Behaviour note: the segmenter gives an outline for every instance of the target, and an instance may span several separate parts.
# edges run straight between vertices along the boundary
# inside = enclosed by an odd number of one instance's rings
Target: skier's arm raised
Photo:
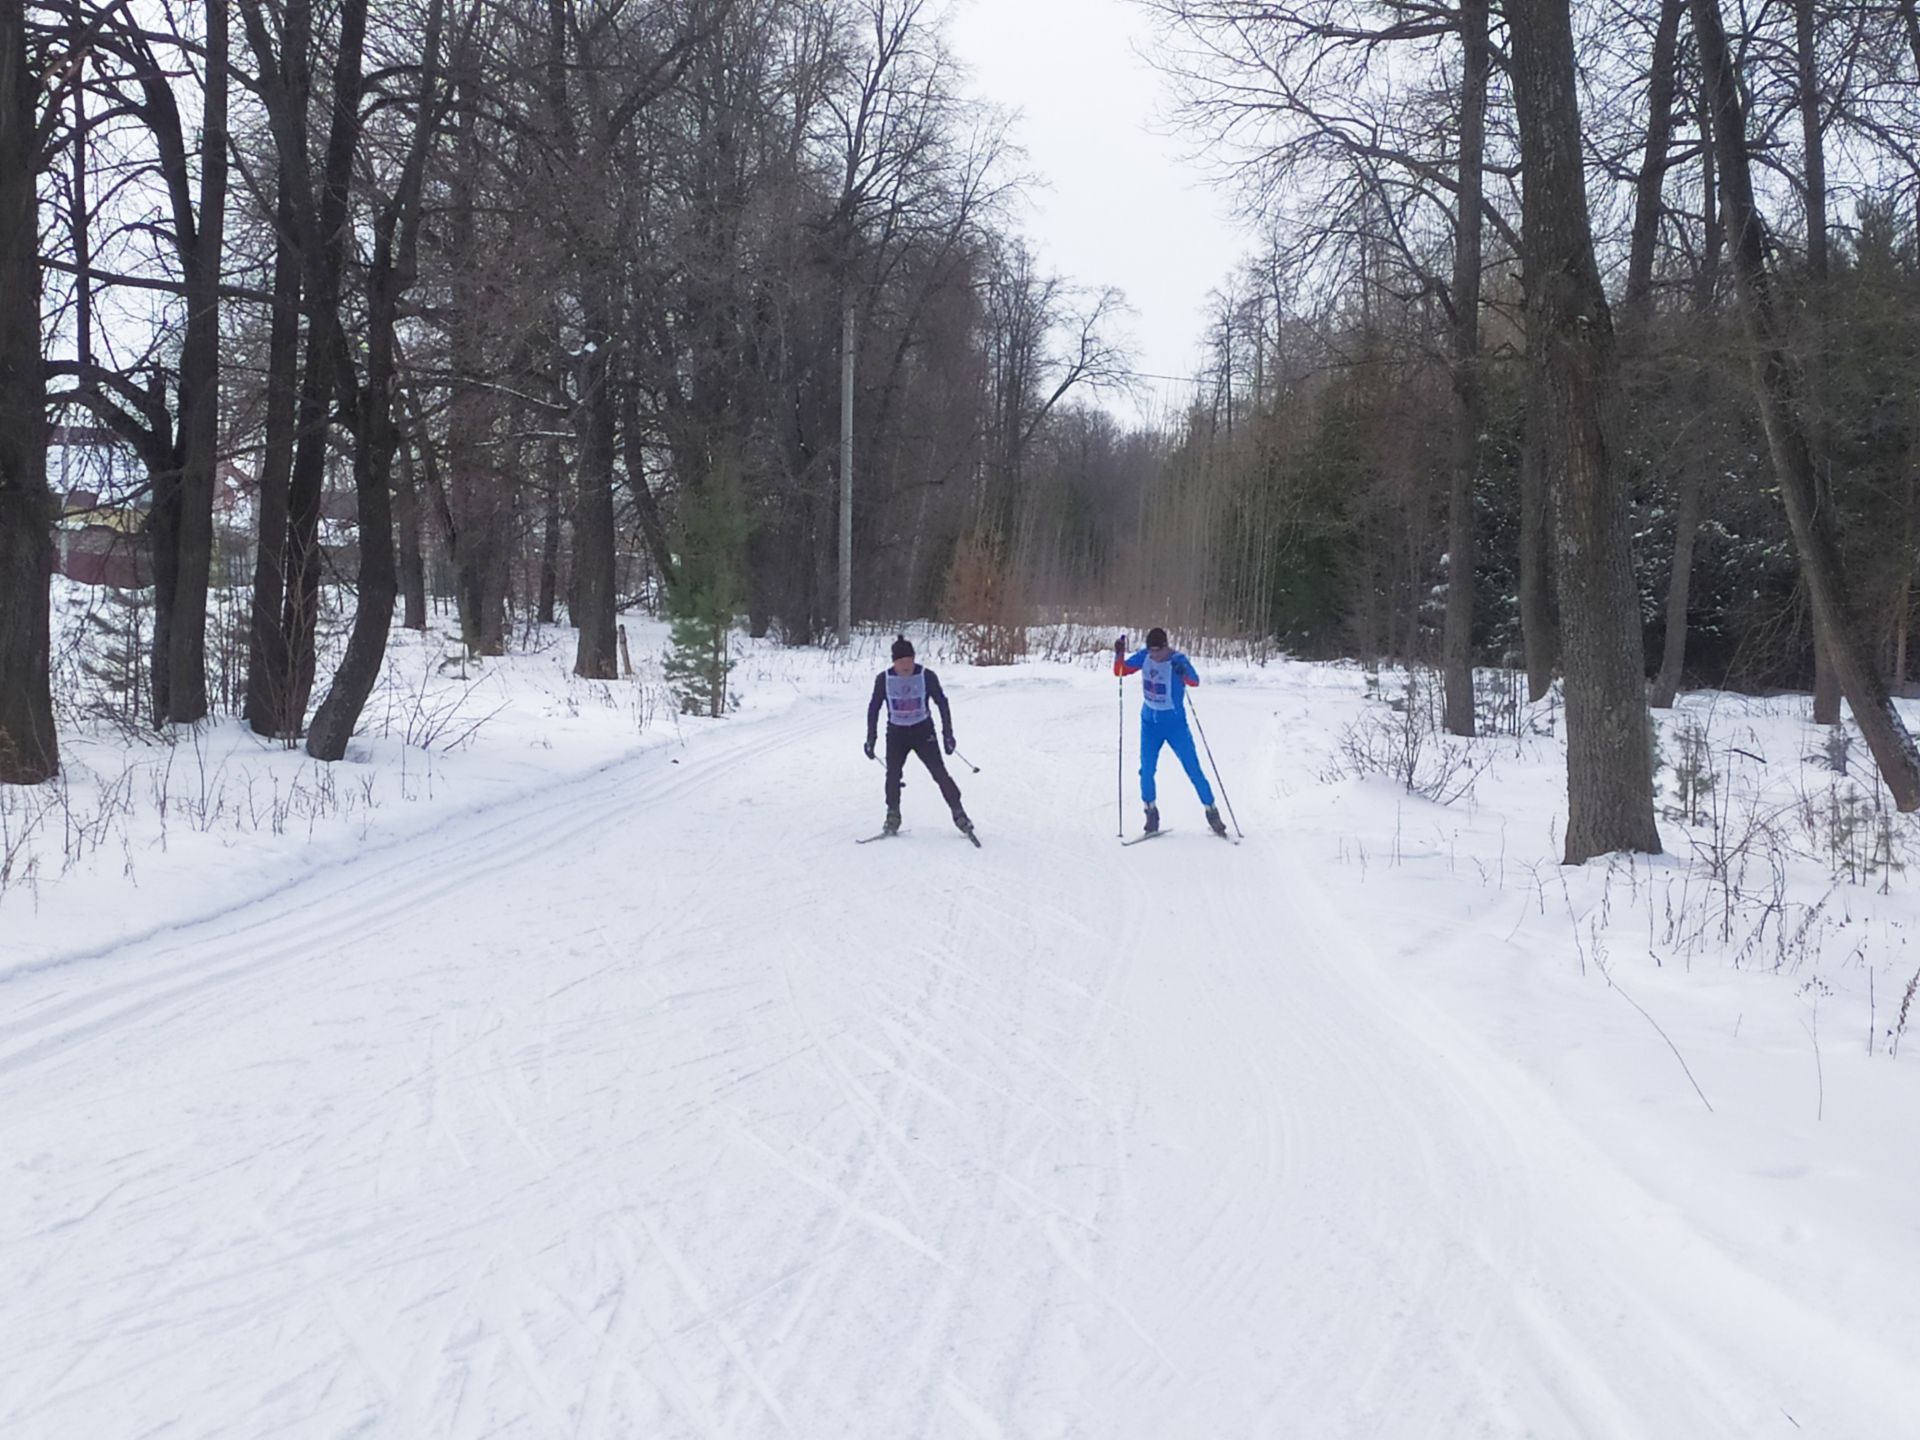
[[[1200,683],[1198,675],[1189,658],[1183,653],[1176,652],[1173,658],[1173,669],[1184,685],[1190,687],[1197,687]]]

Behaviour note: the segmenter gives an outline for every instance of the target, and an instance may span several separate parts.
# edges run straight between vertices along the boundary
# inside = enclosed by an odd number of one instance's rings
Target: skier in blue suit
[[[1171,648],[1164,628],[1149,629],[1146,646],[1130,655],[1125,654],[1124,638],[1115,642],[1114,673],[1121,677],[1139,672],[1142,677],[1140,764],[1141,795],[1145,808],[1145,831],[1152,834],[1160,828],[1156,798],[1156,770],[1162,745],[1172,747],[1203,804],[1208,825],[1218,834],[1226,835],[1226,826],[1217,809],[1212,788],[1202,768],[1187,721],[1185,688],[1199,686],[1199,676],[1188,656]]]

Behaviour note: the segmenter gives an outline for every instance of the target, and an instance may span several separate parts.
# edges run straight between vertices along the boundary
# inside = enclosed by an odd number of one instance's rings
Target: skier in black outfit
[[[938,786],[957,827],[971,838],[974,826],[962,807],[960,789],[945,767],[928,703],[939,707],[946,754],[953,754],[956,745],[948,700],[935,673],[915,663],[913,644],[901,635],[892,646],[892,665],[876,676],[867,714],[866,757],[875,758],[878,715],[883,705],[888,709],[885,792],[887,811],[882,833],[896,834],[901,824],[900,801],[904,766],[909,752],[918,756]]]

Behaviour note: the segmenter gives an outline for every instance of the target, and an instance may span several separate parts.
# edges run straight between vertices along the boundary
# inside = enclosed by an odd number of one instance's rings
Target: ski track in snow
[[[1161,804],[1193,832],[1169,846],[1111,844],[1111,758],[1081,744],[1111,729],[1110,690],[998,689],[954,698],[990,774],[961,777],[988,848],[957,845],[927,778],[909,769],[905,844],[851,847],[880,809],[877,771],[857,759],[857,707],[814,704],[563,786],[192,925],[0,984],[0,1257],[11,1280],[0,1306],[0,1436],[598,1437],[1885,1436],[1901,1428],[1878,1404],[1912,1360],[1747,1272],[1606,1160],[1516,1067],[1418,1002],[1328,899],[1255,784],[1239,786],[1247,844],[1213,844],[1175,767]],[[1280,740],[1257,686],[1214,693],[1206,711],[1222,759],[1268,753]]]

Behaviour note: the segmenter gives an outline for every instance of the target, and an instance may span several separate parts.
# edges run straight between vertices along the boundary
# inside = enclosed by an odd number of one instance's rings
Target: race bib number
[[[1173,687],[1176,682],[1172,660],[1156,661],[1149,657],[1145,660],[1141,671],[1144,702],[1148,708],[1161,711],[1171,710],[1175,706]]]
[[[926,681],[924,671],[903,677],[892,673],[887,675],[886,682],[890,724],[904,727],[916,725],[929,719]]]

